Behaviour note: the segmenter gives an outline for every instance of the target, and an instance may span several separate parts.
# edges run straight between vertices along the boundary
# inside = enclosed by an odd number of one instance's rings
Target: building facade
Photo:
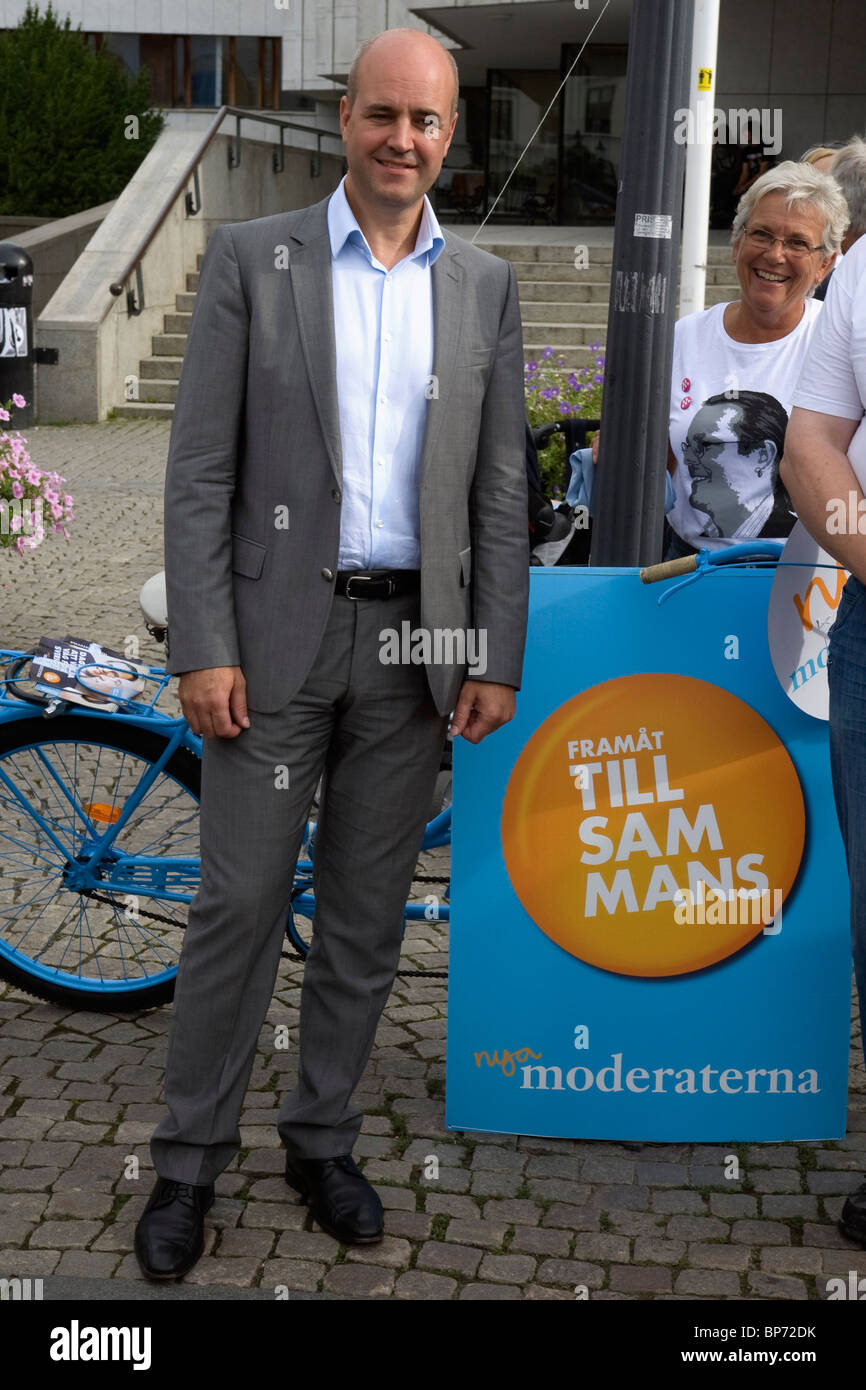
[[[204,123],[222,103],[287,114],[333,130],[351,59],[360,42],[383,29],[406,25],[428,31],[454,53],[461,83],[458,127],[434,196],[440,216],[570,225],[612,221],[623,130],[631,0],[612,0],[582,54],[581,47],[601,8],[601,0],[507,0],[503,3],[457,3],[435,0],[413,9],[396,0],[93,0],[54,0],[56,10],[134,75],[145,65],[150,71],[153,103],[165,109],[170,122]],[[724,116],[714,158],[713,222],[729,225],[733,192],[746,161],[760,149],[764,159],[796,158],[808,146],[866,131],[866,4],[854,0],[722,0],[715,105]],[[14,26],[23,16],[27,0],[0,0],[0,27]]]

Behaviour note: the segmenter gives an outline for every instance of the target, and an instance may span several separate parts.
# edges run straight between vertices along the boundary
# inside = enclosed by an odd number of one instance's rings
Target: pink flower
[[[12,489],[13,498],[19,499],[23,497],[24,493],[24,489],[21,483],[16,480],[13,482]]]
[[[13,393],[12,398],[13,404],[18,408],[24,407],[27,403],[25,399],[18,393]]]
[[[8,412],[0,406],[0,420],[7,422],[10,420],[10,416]]]

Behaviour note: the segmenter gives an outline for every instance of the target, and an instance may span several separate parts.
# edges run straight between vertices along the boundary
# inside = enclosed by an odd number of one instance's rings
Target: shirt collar
[[[372,263],[373,256],[365,237],[350,206],[344,190],[345,174],[328,202],[327,216],[332,258],[336,259],[343,250],[347,241],[358,247]],[[444,248],[445,241],[428,197],[424,195],[423,210],[414,249],[410,254],[410,260],[425,257],[428,268],[433,263]]]

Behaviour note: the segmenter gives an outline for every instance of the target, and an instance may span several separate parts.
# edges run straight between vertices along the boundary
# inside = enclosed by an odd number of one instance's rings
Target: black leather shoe
[[[150,1280],[179,1280],[192,1269],[202,1254],[204,1245],[204,1216],[214,1203],[214,1185],[195,1185],[159,1177],[146,1207],[137,1225],[135,1235],[135,1253],[143,1273]]]
[[[858,1242],[866,1248],[866,1183],[863,1183],[855,1192],[848,1197],[844,1205],[838,1224],[839,1231],[849,1239]]]
[[[383,1209],[378,1195],[366,1180],[350,1154],[326,1159],[295,1159],[287,1156],[285,1181],[310,1204],[314,1218],[320,1226],[342,1244],[351,1245],[375,1244],[382,1240],[384,1229]]]

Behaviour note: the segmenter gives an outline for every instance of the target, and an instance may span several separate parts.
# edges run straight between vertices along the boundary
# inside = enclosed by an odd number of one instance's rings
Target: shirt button
[[[321,572],[322,576],[325,580],[330,581],[333,579],[333,574],[331,570],[327,568],[323,568]]]
[[[383,527],[384,523],[382,520],[378,520],[375,524],[379,528]]]

